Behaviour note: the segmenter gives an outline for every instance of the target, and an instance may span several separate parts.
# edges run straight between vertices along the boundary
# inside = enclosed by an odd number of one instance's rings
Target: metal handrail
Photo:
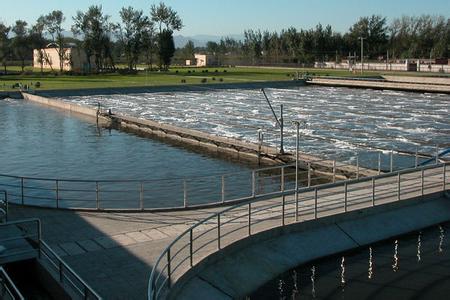
[[[79,275],[61,259],[61,257],[52,250],[42,238],[42,228],[40,219],[34,218],[29,219],[19,220],[0,224],[0,227],[9,226],[22,226],[27,223],[36,223],[36,234],[27,237],[36,237],[36,243],[32,245],[37,251],[39,259],[47,258],[50,263],[55,266],[59,275],[57,279],[61,285],[69,282],[71,289],[84,299],[102,299],[92,288],[92,287],[79,277]],[[64,280],[64,278],[69,278],[76,279],[76,283],[71,280]],[[21,236],[13,239],[19,239],[24,238],[24,236]],[[83,288],[79,289],[80,284]],[[0,240],[0,241],[4,241],[5,239]]]
[[[19,300],[23,300],[25,299],[11,279],[6,272],[3,267],[0,266],[0,280],[0,285],[4,287],[4,292],[8,294],[10,298],[10,299]],[[6,296],[4,294],[0,293],[0,297]]]
[[[210,175],[194,176],[187,178],[180,177],[167,179],[86,180],[33,177],[25,177],[10,175],[0,175],[4,180],[0,184],[0,188],[6,188],[10,196],[10,202],[24,205],[71,209],[96,210],[106,211],[111,210],[144,211],[195,208],[210,206],[227,205],[252,199],[256,196],[264,195],[283,190],[286,184],[295,183],[292,172],[286,172],[289,168],[294,169],[295,163],[268,167],[252,170]],[[359,167],[359,159],[352,159],[353,164],[329,159],[322,159],[302,162],[303,168],[298,173],[301,177],[297,179],[297,183],[309,186],[321,181],[328,180],[334,182],[338,179],[342,179],[339,170],[349,168],[357,179],[364,168]],[[388,163],[392,171],[394,163],[394,157],[392,153],[384,163]],[[328,175],[320,173],[315,166],[322,165],[328,169]],[[380,153],[375,171],[381,172],[382,158]],[[158,203],[153,202],[153,196],[159,192],[165,196],[158,197]],[[416,166],[418,161],[418,151],[416,151]]]
[[[263,200],[267,200],[268,196],[258,196],[252,200],[229,207],[202,220],[193,225],[177,237],[169,244],[158,258],[155,263],[150,276],[148,286],[148,299],[158,299],[165,288],[169,291],[174,277],[174,270],[178,269],[184,262],[189,261],[188,270],[194,266],[194,256],[200,248],[213,243],[217,243],[217,248],[211,249],[201,257],[208,256],[224,247],[221,232],[224,225],[231,222],[221,221],[221,217],[227,217],[227,213],[239,209],[239,216],[234,218],[232,222],[243,217],[243,226],[237,229],[247,229],[248,236],[252,235],[252,225],[255,225],[256,221],[252,222],[256,215],[266,214],[267,215],[257,219],[260,223],[264,221],[282,219],[276,226],[270,225],[262,231],[286,225],[286,215],[292,216],[296,216],[295,220],[289,224],[300,222],[297,217],[300,213],[296,205],[296,211],[286,213],[285,206],[295,204],[295,200],[287,200],[286,196],[292,196],[296,191],[291,189],[273,194],[270,198],[282,200],[274,203],[270,202],[265,206]],[[447,190],[448,180],[447,174],[449,162],[445,163],[401,170],[395,172],[368,177],[354,179],[333,183],[329,183],[311,187],[299,188],[297,192],[300,196],[311,193],[308,197],[310,202],[308,210],[314,215],[313,219],[320,218],[319,214],[340,208],[346,212],[354,205],[368,202],[364,207],[381,205],[376,201],[390,199],[389,202],[402,200],[402,195],[414,192],[420,192],[418,196],[423,196],[427,188],[437,188],[441,191]],[[205,241],[203,245],[197,246],[197,250],[193,250],[193,242],[198,240],[193,238],[193,234],[198,227],[207,224],[216,224],[212,228],[205,230],[210,232],[217,231],[217,235],[207,239],[207,235],[202,232],[202,237]],[[187,245],[179,245],[184,238],[188,238],[189,253],[180,258],[181,262],[174,266],[171,264],[178,255],[182,255],[182,251]],[[438,176],[440,181],[426,182],[425,174],[426,170],[438,170],[429,177]],[[336,191],[332,194],[320,195],[319,191],[341,187],[343,191]],[[322,204],[323,197],[340,196]],[[394,180],[382,183],[384,179],[394,178]],[[418,177],[406,175],[419,173]],[[274,209],[278,209],[278,215],[274,213]],[[243,212],[247,206],[247,213]],[[163,259],[167,260],[163,265]],[[365,184],[365,188],[360,187]],[[384,188],[380,192],[380,187]],[[177,251],[172,249],[182,249]]]
[[[0,190],[0,194],[3,194],[3,199],[0,200],[0,213],[4,215],[4,220],[1,219],[3,218],[0,218],[0,224],[2,221],[7,222],[8,222],[8,212],[9,208],[8,201],[8,196],[6,190]]]

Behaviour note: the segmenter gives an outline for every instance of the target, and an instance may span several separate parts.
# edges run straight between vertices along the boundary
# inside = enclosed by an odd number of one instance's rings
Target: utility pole
[[[363,49],[363,43],[364,39],[367,39],[363,37],[359,37],[359,38],[361,41],[361,74],[363,74],[363,58],[364,54]]]

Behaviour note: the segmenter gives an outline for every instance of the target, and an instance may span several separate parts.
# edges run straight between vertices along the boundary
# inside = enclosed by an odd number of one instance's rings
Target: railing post
[[[390,172],[393,172],[393,152],[391,149],[390,156]]]
[[[59,275],[59,279],[60,283],[63,283],[63,265],[61,260],[58,261]]]
[[[314,218],[317,219],[317,218],[318,212],[317,214],[318,206],[318,190],[316,187],[314,190]]]
[[[373,176],[372,181],[372,206],[375,206],[375,179]]]
[[[255,171],[252,171],[252,197],[255,197],[256,193],[256,175]]]
[[[422,167],[421,174],[421,196],[424,196],[424,170]]]
[[[398,184],[397,196],[398,200],[401,200],[401,174],[402,173],[398,172],[397,180]]]
[[[186,208],[188,205],[187,200],[188,202],[187,195],[187,182],[185,178],[183,181],[183,206]]]
[[[221,180],[221,200],[223,204],[225,201],[225,177],[226,176],[222,175]]]
[[[221,230],[220,213],[217,216],[217,234],[218,234],[217,238],[218,244],[217,243],[218,249],[219,251],[221,248]]]
[[[100,200],[99,197],[99,183],[100,182],[96,181],[96,208],[98,211],[100,207],[99,200]]]
[[[415,156],[415,168],[419,167],[418,166],[418,147],[416,147]]]
[[[190,265],[192,268],[193,264],[193,231],[191,227],[190,232],[190,238],[189,236],[190,241],[189,245],[190,257]]]
[[[439,145],[436,144],[436,153],[435,164],[438,164],[439,162]]]
[[[170,246],[167,250],[167,269],[168,275],[167,273],[168,278],[167,276],[168,287],[170,290],[171,285],[171,261]]]
[[[308,187],[312,186],[311,185],[311,164],[309,161],[307,165],[308,169]]]
[[[378,175],[382,174],[381,173],[381,152],[378,152]]]
[[[280,186],[282,193],[285,189],[285,168],[283,165],[281,168],[281,186]]]
[[[57,179],[55,182],[56,198],[56,208],[59,208],[59,182]]]
[[[356,169],[357,167],[356,174],[356,179],[359,179],[359,152],[356,157]]]
[[[443,167],[443,190],[445,193],[446,187],[446,165],[444,162]]]
[[[144,210],[144,184],[142,181],[140,184],[140,210]]]
[[[333,162],[333,183],[337,182],[336,181],[336,159],[334,159]]]
[[[347,212],[347,205],[348,193],[348,189],[347,182],[345,182],[344,185],[344,211]]]
[[[251,203],[248,203],[248,236],[251,236]]]
[[[25,178],[21,177],[21,202],[23,206],[24,203],[24,179]]]
[[[282,226],[286,225],[285,224],[285,197],[283,194],[282,199]],[[296,222],[297,220],[297,212],[296,214]]]

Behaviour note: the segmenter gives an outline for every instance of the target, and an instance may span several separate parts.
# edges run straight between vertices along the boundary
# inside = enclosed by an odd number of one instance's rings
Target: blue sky
[[[246,29],[252,28],[257,29],[275,31],[292,26],[299,28],[310,28],[319,23],[332,25],[338,31],[344,31],[360,17],[375,14],[386,16],[389,20],[402,15],[439,14],[450,18],[450,0],[444,0],[352,0],[234,0],[166,0],[165,3],[175,9],[184,21],[185,26],[180,33],[187,36],[199,34],[221,35],[234,34],[240,34]],[[118,12],[122,6],[132,6],[148,12],[151,4],[160,1],[140,0],[40,0],[24,0],[12,1],[0,0],[4,2],[1,9],[0,21],[11,24],[17,19],[23,19],[29,22],[34,22],[41,14],[45,14],[55,9],[61,9],[67,17],[66,28],[70,30],[71,18],[78,10],[86,10],[91,4],[102,5],[105,13],[111,15],[113,21],[119,22]]]

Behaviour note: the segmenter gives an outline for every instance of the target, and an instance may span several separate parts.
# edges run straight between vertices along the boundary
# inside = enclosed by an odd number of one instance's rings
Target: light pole
[[[367,39],[363,37],[359,37],[359,38],[361,41],[361,75],[363,72],[363,53],[364,55],[363,50],[363,43],[364,39]]]
[[[298,205],[299,207],[298,198],[298,181],[299,161],[299,132],[300,122],[298,121],[293,121],[293,122],[296,127],[296,157],[295,162],[296,160],[295,169],[295,199],[296,211],[295,218],[297,222],[298,220]]]

